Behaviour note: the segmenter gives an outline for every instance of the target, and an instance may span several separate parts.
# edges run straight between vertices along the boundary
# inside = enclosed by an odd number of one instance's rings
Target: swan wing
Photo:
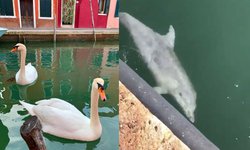
[[[57,136],[71,139],[75,139],[78,131],[79,131],[85,128],[87,132],[90,125],[90,121],[89,118],[88,118],[82,114],[79,114],[74,112],[70,110],[65,110],[50,106],[42,105],[38,105],[33,108],[34,112],[41,122],[43,131]]]
[[[56,98],[50,98],[52,99],[41,100],[36,102],[37,106],[48,106],[54,108],[56,108],[60,110],[65,110],[73,112],[79,115],[83,115],[82,113],[71,104],[63,100]]]
[[[28,63],[25,67],[25,77],[26,81],[25,84],[30,84],[34,82],[38,77],[38,75],[37,71],[35,67],[30,64],[32,63]],[[19,81],[20,72],[20,68],[18,72],[17,72],[15,77],[16,81]],[[24,84],[23,82],[22,84]]]
[[[16,73],[15,78],[17,82],[19,79],[20,72],[20,68],[19,71]]]
[[[30,64],[32,63],[28,63],[25,67],[25,73],[27,82],[31,83],[35,81],[38,77],[38,75],[37,71],[35,67]]]

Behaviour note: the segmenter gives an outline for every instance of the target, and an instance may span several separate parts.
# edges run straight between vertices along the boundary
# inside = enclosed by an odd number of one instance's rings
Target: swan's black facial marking
[[[99,83],[97,83],[98,87],[98,91],[101,99],[102,101],[106,101],[106,95],[105,94],[103,85],[102,85]]]
[[[182,97],[182,93],[180,91],[179,95]]]
[[[11,51],[12,52],[16,52],[17,51],[19,46],[17,45],[13,46],[13,47]]]
[[[104,89],[103,85],[99,84],[101,83],[97,83],[98,87],[98,89],[101,88],[101,90],[105,90]]]

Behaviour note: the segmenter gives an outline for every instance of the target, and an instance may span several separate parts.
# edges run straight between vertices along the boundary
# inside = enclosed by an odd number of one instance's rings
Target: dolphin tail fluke
[[[175,31],[172,25],[170,25],[169,30],[169,31],[165,36],[166,41],[167,41],[169,46],[172,48],[174,48],[175,38]]]

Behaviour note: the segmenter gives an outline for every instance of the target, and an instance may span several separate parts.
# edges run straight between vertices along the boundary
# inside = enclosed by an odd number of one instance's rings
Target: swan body
[[[161,35],[155,32],[151,29],[135,18],[130,15],[126,13],[120,13],[120,19],[121,23],[125,26],[131,35],[135,44],[138,48],[138,50],[150,70],[153,74],[157,82],[157,87],[153,88],[160,94],[169,94],[173,96],[182,108],[189,119],[193,122],[195,121],[194,113],[196,106],[196,93],[186,73],[176,55],[174,51],[175,33],[173,26],[169,26],[169,32],[165,35]]]
[[[32,83],[38,78],[38,74],[36,69],[35,67],[30,64],[32,63],[28,63],[25,67],[25,79],[24,83],[21,79],[20,74],[20,70],[17,72],[15,78],[17,83],[21,85],[31,84]]]
[[[20,43],[19,43],[15,45],[11,52],[20,51],[20,59],[21,57],[20,68],[18,72],[17,72],[15,77],[16,81],[17,84],[22,85],[27,85],[32,83],[38,78],[38,74],[36,68],[29,63],[26,65],[25,66],[26,56],[26,46]]]
[[[40,121],[42,125],[42,130],[47,133],[63,138],[84,141],[92,141],[100,138],[102,131],[102,127],[99,119],[98,110],[98,100],[100,95],[102,100],[106,100],[106,96],[102,94],[104,94],[103,88],[104,81],[100,78],[98,78],[93,81],[92,85],[91,98],[91,109],[90,118],[85,116],[77,109],[71,104],[65,101],[56,98],[52,98],[47,100],[41,100],[36,102],[36,105],[34,105],[21,101],[20,102],[27,111],[33,116],[37,116]],[[102,88],[102,91],[99,89]]]

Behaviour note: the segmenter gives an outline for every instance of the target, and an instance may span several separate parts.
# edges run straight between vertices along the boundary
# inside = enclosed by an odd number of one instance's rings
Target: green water
[[[175,52],[181,62],[192,82],[197,93],[197,107],[195,113],[196,120],[194,124],[201,132],[221,149],[226,150],[243,150],[250,149],[250,70],[249,66],[250,62],[250,1],[222,0],[211,0],[207,1],[201,0],[184,1],[174,0],[157,0],[153,2],[149,0],[135,0],[133,1],[121,1],[121,10],[129,13],[140,20],[155,31],[165,35],[170,24],[174,26],[176,34]],[[138,53],[132,39],[121,24],[120,31],[120,57],[125,61],[142,77],[153,86],[156,84],[152,75]],[[183,113],[179,106],[171,96],[163,95],[179,110]]]
[[[87,116],[89,117],[90,113],[90,95],[92,80],[97,77],[102,77],[105,81],[105,85],[107,98],[106,102],[99,101],[99,113],[103,131],[101,138],[99,140],[91,142],[81,142],[59,138],[48,134],[44,134],[45,142],[48,150],[82,150],[86,149],[90,150],[95,149],[118,149],[118,68],[118,42],[98,43],[93,47],[93,43],[74,42],[72,43],[58,43],[55,45],[52,43],[27,43],[27,57],[26,62],[32,62],[32,65],[35,66],[38,72],[38,79],[34,85],[22,87],[17,85],[15,81],[11,80],[19,69],[19,63],[18,54],[9,52],[15,43],[0,44],[0,90],[7,89],[3,93],[3,99],[0,98],[0,150],[23,150],[28,149],[24,141],[21,137],[19,130],[24,121],[29,117],[26,110],[18,102],[21,98],[30,103],[34,103],[39,100],[55,97],[65,100],[72,104]]]

